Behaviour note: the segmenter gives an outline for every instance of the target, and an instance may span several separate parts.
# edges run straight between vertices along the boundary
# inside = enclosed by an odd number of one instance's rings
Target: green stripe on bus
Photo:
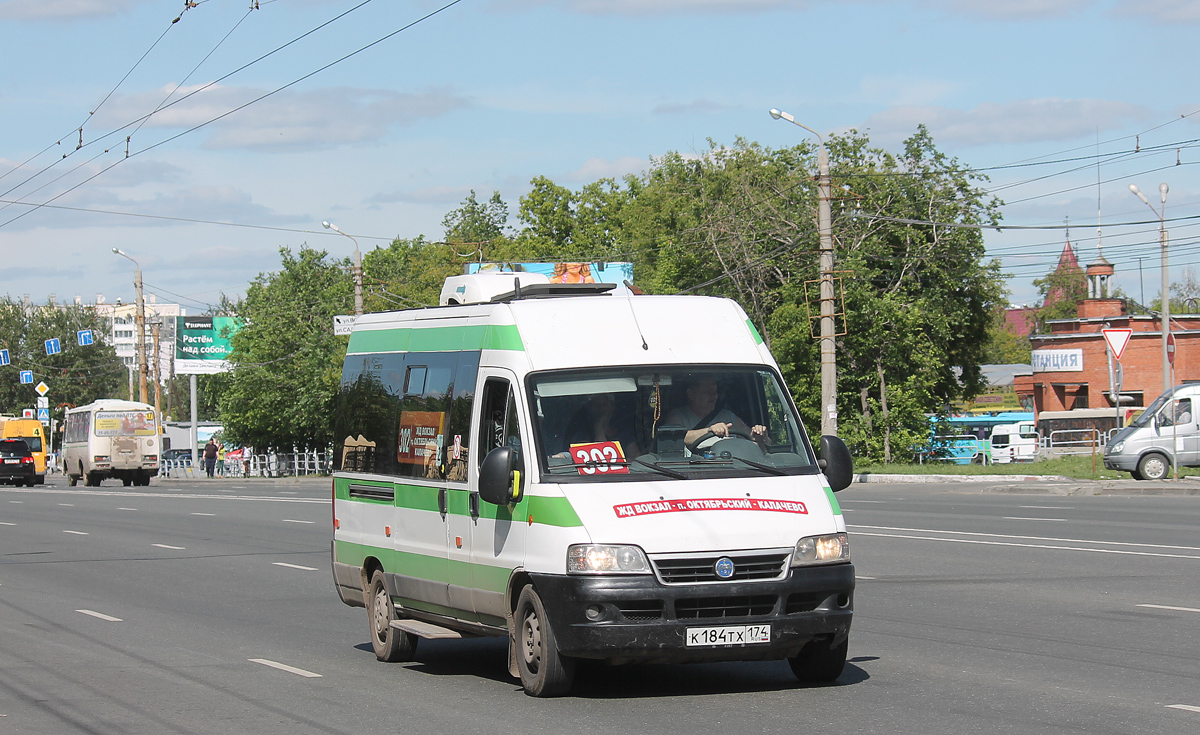
[[[829,486],[825,486],[824,489],[834,515],[842,515],[842,510],[833,492]]]
[[[346,354],[364,354],[386,352],[439,352],[472,351],[485,349],[523,351],[524,347],[518,328],[514,325],[467,325],[449,327],[407,328],[355,331],[351,336]]]
[[[360,567],[368,557],[378,558],[386,572],[437,582],[450,583],[452,578],[456,583],[470,578],[475,588],[495,592],[504,592],[512,572],[510,568],[431,556],[341,541],[336,541],[337,562]]]
[[[762,344],[764,341],[761,335],[755,327],[751,320],[747,318],[746,323],[750,330],[757,344]]]
[[[483,501],[479,501],[479,517],[503,521],[529,522],[531,516],[533,523],[563,527],[578,527],[584,525],[567,498],[527,495],[516,506],[499,506]],[[440,513],[438,501],[439,487],[341,478],[336,479],[336,495],[337,499],[380,505],[388,502],[349,496],[349,484],[394,488],[395,497],[394,506],[399,508]],[[450,515],[469,516],[468,490],[460,487],[449,487],[447,494],[447,510]]]

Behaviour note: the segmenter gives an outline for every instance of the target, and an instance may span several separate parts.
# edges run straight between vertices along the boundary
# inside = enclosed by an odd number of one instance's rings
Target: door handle
[[[439,512],[443,519],[444,520],[448,512],[447,491],[445,488],[440,488],[438,494],[438,504]]]
[[[479,516],[479,494],[476,492],[469,492],[469,510],[471,517],[476,518]]]

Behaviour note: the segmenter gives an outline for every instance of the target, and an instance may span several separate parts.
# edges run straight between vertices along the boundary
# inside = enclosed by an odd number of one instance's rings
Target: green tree
[[[280,271],[258,275],[248,288],[245,298],[234,306],[234,312],[246,322],[232,339],[230,382],[219,403],[227,440],[260,449],[325,448],[332,442],[331,408],[337,392],[347,339],[332,334],[333,315],[346,314],[352,302],[352,284],[346,273],[348,261],[329,262],[326,252],[302,246],[297,254],[286,248],[280,250],[282,265]]]
[[[34,407],[37,395],[33,385],[44,380],[51,389],[47,395],[54,417],[61,419],[63,406],[83,405],[101,398],[123,397],[128,377],[128,371],[111,345],[104,342],[108,325],[91,309],[83,306],[54,304],[28,306],[7,296],[0,300],[0,348],[9,351],[10,365],[0,367],[0,413],[20,415],[21,409]],[[96,342],[87,346],[77,345],[76,332],[91,329]],[[54,355],[46,355],[44,342],[51,338],[59,338],[62,351]],[[20,370],[32,370],[35,384],[19,384]]]
[[[507,227],[508,211],[507,206],[502,200],[497,190],[486,203],[477,202],[475,190],[471,190],[460,207],[448,213],[442,221],[447,241],[466,243],[480,243],[490,241],[504,236]]]

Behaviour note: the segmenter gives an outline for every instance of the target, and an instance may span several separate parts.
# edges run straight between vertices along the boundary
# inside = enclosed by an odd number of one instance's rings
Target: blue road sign
[[[37,411],[37,419],[43,423],[48,424],[50,419],[49,416],[49,408],[38,408]]]
[[[61,352],[61,344],[59,338],[52,338],[45,341],[46,355],[53,355]]]
[[[83,346],[92,345],[94,340],[92,330],[88,329],[77,331],[77,337],[78,345]]]
[[[5,366],[10,364],[10,358],[8,349],[0,349],[0,366]]]
[[[33,375],[32,371],[24,370],[19,372],[20,384],[33,384]]]

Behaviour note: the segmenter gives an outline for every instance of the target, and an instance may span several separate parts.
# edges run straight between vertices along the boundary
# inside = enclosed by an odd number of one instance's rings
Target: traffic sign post
[[[1102,333],[1110,349],[1112,349],[1115,359],[1119,361],[1130,340],[1133,330],[1128,328],[1112,328],[1108,329],[1103,329]]]
[[[0,349],[0,366],[6,366],[10,364],[10,357],[8,349]]]
[[[61,341],[57,338],[53,338],[45,340],[46,355],[52,355],[61,353]]]
[[[89,329],[77,331],[77,342],[79,346],[88,346],[93,344],[94,340],[93,332]]]
[[[37,419],[44,425],[48,426],[50,421],[49,412],[49,408],[37,408]]]
[[[1169,332],[1167,338],[1167,356],[1169,364],[1173,368],[1175,359],[1176,349],[1176,342],[1173,333]],[[1173,385],[1173,378],[1172,383]]]
[[[45,396],[49,391],[49,386],[43,381],[38,383],[35,387],[35,391],[41,396]]]
[[[33,375],[32,371],[28,370],[24,370],[19,373],[20,384],[33,384]]]

